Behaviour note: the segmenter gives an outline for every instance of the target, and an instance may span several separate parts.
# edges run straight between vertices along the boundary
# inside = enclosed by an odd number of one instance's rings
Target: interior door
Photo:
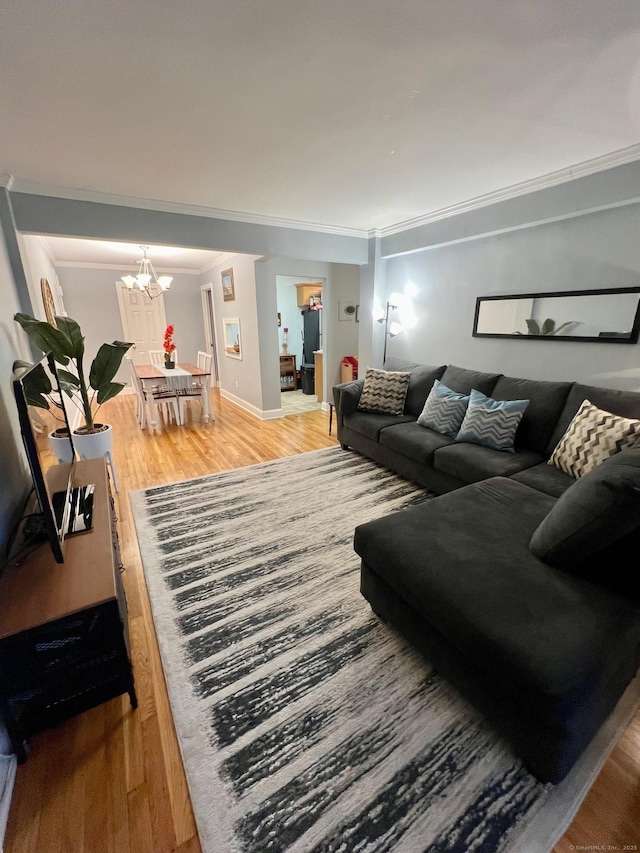
[[[208,284],[201,287],[204,326],[205,334],[206,350],[212,354],[212,383],[219,387],[219,370],[215,330],[215,323],[213,301],[212,285]]]
[[[161,295],[151,300],[141,291],[127,288],[122,282],[116,282],[116,285],[124,335],[124,339],[135,343],[131,353],[134,363],[139,364],[150,364],[149,350],[161,350],[166,326],[166,316],[163,296]]]

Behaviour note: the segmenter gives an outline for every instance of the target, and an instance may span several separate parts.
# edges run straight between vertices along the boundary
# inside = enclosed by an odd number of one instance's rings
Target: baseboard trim
[[[220,395],[227,400],[242,409],[248,412],[261,420],[277,419],[283,417],[283,413],[282,409],[262,410],[250,403],[234,395],[223,388],[220,388]]]

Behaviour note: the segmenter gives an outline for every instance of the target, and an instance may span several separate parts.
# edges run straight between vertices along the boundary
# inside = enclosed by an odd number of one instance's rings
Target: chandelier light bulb
[[[172,281],[172,277],[165,275],[158,277],[150,259],[147,255],[148,246],[141,246],[143,253],[143,257],[138,261],[139,265],[139,269],[137,275],[133,276],[131,275],[123,276],[122,280],[128,289],[132,289],[136,287],[147,295],[151,299],[155,298],[167,290],[168,290]],[[153,281],[159,289],[157,292],[152,292],[150,286]]]

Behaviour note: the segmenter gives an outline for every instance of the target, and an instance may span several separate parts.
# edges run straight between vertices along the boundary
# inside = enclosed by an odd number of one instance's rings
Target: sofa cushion
[[[406,457],[424,465],[433,466],[433,460],[434,452],[440,448],[453,444],[452,439],[430,429],[420,426],[415,421],[386,427],[380,433],[379,440],[380,444]]]
[[[364,379],[364,384],[358,405],[359,409],[371,412],[378,412],[395,415],[402,415],[404,411],[404,404],[410,376],[409,372],[386,371],[373,368],[367,368]]]
[[[442,374],[441,381],[451,389],[456,392],[469,395],[473,388],[487,395],[491,394],[492,390],[501,374],[493,374],[480,372],[449,365]]]
[[[497,400],[511,400],[526,399],[530,401],[517,431],[517,446],[548,456],[547,447],[572,386],[571,382],[554,382],[523,379],[500,376],[490,396]]]
[[[574,568],[589,555],[607,548],[612,543],[640,528],[640,449],[621,452],[611,457],[579,479],[563,494],[533,534],[530,544],[531,553],[552,566],[565,569]],[[602,559],[602,570],[606,575],[612,568],[609,559]]]
[[[431,391],[417,420],[418,424],[423,427],[432,429],[441,434],[455,439],[464,418],[469,404],[470,396],[456,393],[439,381],[435,380]]]
[[[537,464],[510,475],[514,480],[551,496],[558,498],[570,487],[576,482],[575,478],[548,464],[546,460]]]
[[[473,443],[488,447],[495,450],[513,453],[515,435],[524,413],[529,404],[529,400],[498,401],[483,394],[473,388],[470,397],[469,405],[459,431],[456,437],[456,441]]]
[[[631,391],[623,391],[575,383],[572,387],[548,446],[546,454],[549,457],[566,431],[570,423],[585,399],[590,400],[593,405],[619,416],[636,419],[640,419],[640,393]]]
[[[628,655],[636,656],[640,637],[640,606],[584,580],[546,565],[533,556],[527,547],[532,532],[554,504],[554,499],[509,479],[493,478],[355,528],[355,549],[364,562],[389,583],[403,599],[477,668],[523,691],[523,701],[550,708],[550,719],[560,725],[570,702],[587,693],[604,689]]]
[[[405,403],[405,413],[411,414],[417,417],[422,412],[425,402],[434,386],[434,383],[439,380],[445,369],[445,365],[436,367],[428,366],[420,366],[415,368],[411,372]]]
[[[351,430],[372,440],[378,442],[381,430],[392,425],[406,422],[415,423],[415,419],[411,416],[407,415],[401,415],[401,416],[369,412],[358,411],[344,416],[344,424]]]
[[[631,447],[640,440],[640,420],[630,419],[618,416],[594,406],[589,400],[585,400],[552,453],[549,463],[575,477],[581,477],[601,464],[604,460],[626,448]]]
[[[453,441],[450,445],[437,450],[434,456],[433,464],[434,468],[460,480],[465,483],[473,483],[491,477],[498,476],[509,477],[518,472],[542,462],[544,458],[539,454],[526,450],[517,450],[513,453],[504,453],[479,445],[464,443],[460,443]]]

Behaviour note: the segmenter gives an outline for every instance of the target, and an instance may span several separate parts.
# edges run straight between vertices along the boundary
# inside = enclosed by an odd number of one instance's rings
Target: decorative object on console
[[[529,404],[530,400],[517,400],[501,401],[495,400],[472,388],[468,408],[461,426],[455,440],[461,442],[467,442],[477,444],[500,451],[514,453],[514,440],[516,432],[525,411]]]
[[[402,415],[404,411],[404,403],[408,387],[410,372],[386,371],[368,367],[365,373],[364,384],[358,407],[363,410],[373,412],[378,412],[395,415]]]
[[[175,367],[175,363],[173,355],[176,349],[176,345],[173,343],[174,325],[168,325],[165,331],[164,336],[163,343],[165,366],[168,369],[172,369]]]
[[[235,301],[235,292],[233,268],[231,268],[221,272],[221,277],[223,296],[223,301]]]
[[[113,381],[124,356],[133,344],[129,342],[115,341],[110,344],[102,344],[90,366],[88,378],[84,371],[85,340],[78,322],[69,317],[56,317],[56,327],[23,313],[17,313],[14,317],[37,347],[52,355],[53,359],[62,366],[58,371],[61,387],[71,405],[76,407],[83,420],[83,424],[72,431],[75,436],[85,436],[82,449],[78,448],[81,458],[95,458],[107,455],[117,492],[118,488],[110,440],[108,450],[104,451],[104,437],[96,439],[98,446],[94,448],[90,437],[104,432],[111,436],[110,425],[96,422],[95,415],[103,403],[119,394],[126,385]],[[50,404],[41,388],[35,386],[30,404],[49,410]]]
[[[283,330],[282,345],[282,354],[287,356],[288,352],[288,328],[284,326]]]
[[[416,422],[423,427],[430,428],[443,435],[455,438],[464,419],[469,404],[470,396],[456,393],[436,379],[422,411]]]
[[[625,418],[598,408],[588,400],[584,400],[565,433],[556,446],[548,463],[574,477],[579,478],[595,468],[610,456],[635,445],[640,439],[640,420]]]
[[[137,288],[146,294],[149,299],[154,299],[169,289],[172,281],[172,277],[166,275],[158,276],[147,253],[150,247],[148,246],[140,246],[143,252],[143,257],[138,261],[139,265],[138,273],[134,276],[131,275],[123,276],[122,280],[129,289]],[[154,285],[157,289],[151,290]]]

